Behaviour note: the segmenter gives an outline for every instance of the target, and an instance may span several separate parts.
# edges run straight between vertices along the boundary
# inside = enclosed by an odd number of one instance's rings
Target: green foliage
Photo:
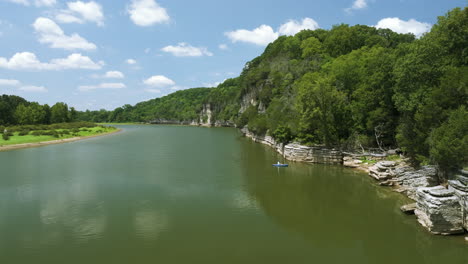
[[[340,136],[347,133],[346,128],[342,125],[345,120],[346,111],[345,106],[345,97],[344,93],[339,91],[332,84],[334,80],[317,74],[313,74],[307,73],[301,79],[297,81],[295,85],[298,92],[298,105],[301,115],[301,133],[304,135],[313,135],[315,139],[313,143],[323,143],[327,145],[337,145],[340,141]]]
[[[429,139],[430,147],[430,156],[434,163],[438,164],[441,169],[446,172],[463,168],[468,162],[468,112],[465,106],[461,106],[459,109],[452,111],[447,121],[437,128],[432,132]]]
[[[51,123],[60,123],[69,122],[69,114],[68,105],[64,103],[60,102],[58,102],[58,103],[51,107]]]
[[[288,127],[280,126],[271,134],[276,141],[281,143],[285,144],[289,142],[293,139],[293,136],[290,128]]]
[[[7,132],[2,134],[2,139],[6,141],[10,140],[10,138],[13,134],[11,132]]]

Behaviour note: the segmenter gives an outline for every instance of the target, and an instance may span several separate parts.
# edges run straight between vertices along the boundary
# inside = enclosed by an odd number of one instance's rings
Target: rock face
[[[449,180],[449,190],[453,191],[456,197],[458,198],[461,210],[461,213],[463,226],[467,231],[468,229],[468,177],[461,175],[456,175],[454,180]]]
[[[369,175],[375,179],[378,180],[380,185],[390,186],[394,186],[398,192],[405,194],[411,199],[416,200],[416,189],[422,187],[429,187],[437,185],[436,168],[433,166],[424,166],[417,170],[409,166],[400,165],[393,161],[382,161],[369,168]]]
[[[310,147],[292,143],[284,146],[284,155],[288,160],[297,161],[307,162],[311,163],[332,164],[343,164],[343,155],[341,151],[333,149],[326,148],[321,146],[316,146]]]
[[[429,230],[431,233],[445,235],[464,233],[461,207],[458,198],[453,191],[441,186],[435,186],[437,187],[419,188],[417,192],[417,206],[415,212],[418,219],[419,223]]]
[[[393,161],[382,161],[377,163],[373,166],[369,168],[369,175],[379,181],[387,180],[395,176],[394,171],[397,164]]]
[[[437,173],[435,166],[424,166],[419,169],[415,169],[411,167],[404,167],[397,168],[392,172],[395,176],[392,180],[397,187],[397,191],[406,194],[410,199],[416,200],[417,197],[416,192],[418,188],[423,187],[432,187],[438,184],[436,173]]]
[[[276,142],[273,137],[269,136],[256,136],[247,129],[245,128],[241,130],[244,134],[246,136],[257,142],[270,146],[283,155],[287,160],[294,161],[306,162],[310,163],[331,164],[343,164],[343,154],[340,150],[330,149],[320,146],[312,146],[312,147],[301,145],[297,143],[292,143],[285,145]]]

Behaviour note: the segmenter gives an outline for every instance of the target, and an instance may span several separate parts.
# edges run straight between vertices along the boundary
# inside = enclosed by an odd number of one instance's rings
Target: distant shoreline
[[[39,147],[44,146],[57,144],[68,143],[86,139],[91,138],[109,135],[117,133],[122,131],[122,129],[117,129],[114,131],[88,136],[76,137],[64,139],[53,140],[49,141],[45,141],[33,143],[26,143],[11,145],[0,146],[0,152],[2,152],[20,149],[29,148]]]

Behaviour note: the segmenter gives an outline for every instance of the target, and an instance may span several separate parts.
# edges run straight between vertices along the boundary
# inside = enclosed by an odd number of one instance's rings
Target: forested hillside
[[[468,90],[468,9],[456,8],[440,18],[430,32],[418,39],[410,34],[398,34],[389,30],[360,25],[352,26],[338,25],[329,30],[302,31],[294,36],[282,36],[268,46],[262,55],[247,63],[240,76],[226,81],[216,88],[200,88],[180,91],[170,95],[131,106],[125,106],[110,112],[102,111],[80,113],[80,118],[90,121],[147,121],[159,118],[177,120],[204,120],[203,106],[209,107],[212,113],[211,120],[232,121],[239,127],[246,127],[257,134],[269,134],[283,142],[295,140],[305,144],[322,144],[344,148],[358,149],[362,147],[373,147],[382,148],[399,147],[416,163],[436,163],[447,170],[457,168],[467,163],[468,149],[468,112],[467,108]]]

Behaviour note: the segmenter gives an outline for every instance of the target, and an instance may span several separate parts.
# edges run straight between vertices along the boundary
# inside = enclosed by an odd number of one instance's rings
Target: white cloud
[[[19,90],[29,92],[46,92],[49,90],[47,89],[43,86],[37,86],[30,85],[26,86],[23,86],[17,89]]]
[[[163,51],[171,54],[178,57],[198,57],[206,55],[207,56],[213,56],[213,53],[209,52],[206,48],[202,47],[194,47],[186,43],[180,43],[176,46],[167,46],[161,49]]]
[[[46,6],[52,6],[56,4],[56,0],[35,0],[35,4],[37,7]]]
[[[127,59],[126,62],[127,64],[132,65],[136,64],[138,62],[136,60],[132,59]]]
[[[162,92],[161,90],[157,89],[145,89],[146,92],[154,93],[158,93],[158,94]]]
[[[164,87],[176,85],[174,84],[176,83],[172,80],[162,75],[155,75],[143,81],[143,83],[149,86],[160,88]]]
[[[108,73],[107,71],[103,77],[106,78],[114,78],[121,79],[125,77],[123,73],[119,71],[108,71]]]
[[[34,0],[34,3],[36,7],[48,6],[52,6],[56,4],[56,0]],[[18,4],[21,4],[26,6],[30,6],[30,4],[31,4],[29,0],[8,0],[6,1]]]
[[[40,62],[34,53],[28,52],[15,53],[10,59],[0,57],[0,68],[4,68],[14,70],[55,70],[78,69],[84,69],[97,70],[102,68],[103,62],[96,63],[92,61],[89,57],[76,53],[72,54],[65,58],[56,59],[52,59],[49,63]]]
[[[385,28],[390,29],[398,33],[413,33],[417,37],[419,37],[430,30],[432,26],[431,24],[417,21],[415,19],[411,19],[407,21],[402,20],[396,17],[392,18],[385,18],[379,21],[375,27],[378,28]]]
[[[58,13],[55,18],[58,22],[63,23],[77,23],[81,24],[85,22],[81,19],[77,17],[67,13]]]
[[[290,20],[286,23],[280,26],[279,30],[279,34],[282,35],[294,35],[303,30],[309,29],[310,30],[314,30],[319,28],[319,27],[318,23],[314,20],[310,18],[304,18],[301,22],[294,20]]]
[[[281,35],[293,35],[305,29],[315,30],[319,27],[318,23],[314,20],[310,18],[304,18],[301,22],[294,20],[290,20],[284,24],[280,25],[278,31],[274,31],[272,27],[267,25],[263,25],[253,30],[249,30],[241,29],[224,33],[233,43],[239,42],[243,42],[255,44],[261,46],[265,46],[277,39]]]
[[[0,79],[0,86],[18,86],[20,85],[20,81],[12,79]]]
[[[39,37],[39,43],[50,44],[50,48],[59,48],[69,50],[81,49],[86,50],[92,50],[96,49],[96,45],[87,41],[87,40],[75,33],[70,36],[65,35],[63,31],[55,22],[50,19],[42,17],[36,19],[33,25],[34,28]]]
[[[121,89],[126,88],[126,85],[122,83],[100,83],[102,84],[94,85],[87,85],[79,86],[78,89],[80,91],[88,91],[98,89]]]
[[[225,44],[221,44],[217,47],[221,50],[229,50],[229,47]]]
[[[350,7],[345,9],[345,11],[349,13],[355,10],[363,9],[367,7],[367,0],[356,0],[352,3],[354,4]]]
[[[264,46],[272,42],[278,38],[279,34],[273,30],[270,26],[265,25],[261,25],[261,26],[253,30],[249,30],[241,29],[224,33],[233,43],[239,42],[243,42],[252,43],[260,46]]]
[[[103,24],[104,17],[101,5],[93,1],[87,2],[77,1],[75,2],[71,2],[67,3],[68,9],[62,10],[55,16],[57,20],[62,23],[79,23],[81,24],[87,21],[96,23],[98,25],[102,26]]]
[[[161,7],[158,3],[153,0],[132,0],[131,4],[127,11],[129,14],[131,19],[136,25],[141,26],[150,26],[158,23],[162,23],[169,22],[170,18],[165,8]]]

